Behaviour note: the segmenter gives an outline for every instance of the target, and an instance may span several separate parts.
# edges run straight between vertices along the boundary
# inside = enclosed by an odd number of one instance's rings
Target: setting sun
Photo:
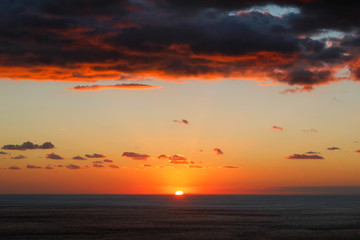
[[[180,196],[184,194],[183,191],[176,191],[175,194],[176,196]]]

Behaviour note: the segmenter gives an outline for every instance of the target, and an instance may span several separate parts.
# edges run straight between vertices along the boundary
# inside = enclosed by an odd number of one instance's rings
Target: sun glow
[[[175,194],[176,196],[180,196],[184,194],[184,192],[182,191],[176,191]]]

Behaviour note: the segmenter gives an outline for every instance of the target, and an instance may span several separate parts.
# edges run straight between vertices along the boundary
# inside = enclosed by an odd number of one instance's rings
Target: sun
[[[182,191],[176,191],[174,194],[177,196],[181,196],[185,193]]]

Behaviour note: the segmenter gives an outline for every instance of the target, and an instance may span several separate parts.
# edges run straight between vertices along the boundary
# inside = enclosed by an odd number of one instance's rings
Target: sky
[[[360,135],[359,122],[360,84],[360,1],[344,1],[340,4],[321,0],[273,0],[239,1],[201,0],[190,2],[175,0],[112,0],[106,1],[84,0],[5,0],[0,3],[0,194],[25,193],[60,194],[171,194],[178,190],[191,194],[345,194],[360,193]]]

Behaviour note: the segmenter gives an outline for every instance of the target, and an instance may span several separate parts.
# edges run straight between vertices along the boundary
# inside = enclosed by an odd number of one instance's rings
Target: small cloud
[[[117,168],[115,169],[119,168],[117,165],[111,165],[108,167],[113,168]]]
[[[56,160],[60,160],[65,159],[59,155],[58,155],[54,153],[49,153],[51,154],[47,154],[46,157],[46,158]]]
[[[173,120],[173,122],[181,124],[185,124],[188,125],[189,123],[187,120],[183,119],[181,120]]]
[[[0,155],[8,154],[8,153],[0,151]]]
[[[190,164],[195,164],[195,162],[194,161],[190,161]]]
[[[308,151],[310,152],[306,152],[305,154],[320,154],[320,152]]]
[[[320,132],[318,130],[314,129],[305,129],[301,131],[311,133],[315,133]]]
[[[68,164],[70,165],[66,165],[66,168],[74,170],[81,169],[81,167],[77,165],[73,164]],[[58,166],[59,168],[59,165]]]
[[[32,165],[27,165],[26,168],[31,169],[40,169],[43,167]]]
[[[76,156],[71,159],[75,160],[88,160],[85,158],[80,156]]]
[[[96,91],[106,89],[138,89],[136,90],[145,89],[151,89],[160,88],[163,86],[155,86],[144,84],[131,83],[129,84],[124,84],[106,85],[91,85],[81,86],[79,85],[72,88],[67,89],[69,90],[86,91]]]
[[[146,159],[150,157],[150,156],[146,154],[141,154],[133,152],[124,152],[122,155],[122,157],[127,157],[133,160],[148,160]]]
[[[169,155],[167,155],[163,154],[157,157],[160,159],[169,159],[169,163],[176,164],[188,164],[187,159],[187,158],[182,155],[180,155],[176,154],[171,156]]]
[[[100,161],[93,161],[92,163],[98,164],[102,164],[104,162]]]
[[[212,150],[214,150],[216,155],[224,155],[224,152],[219,148],[215,148]]]
[[[101,168],[105,166],[104,165],[95,163],[94,165],[93,163],[93,167],[97,168]]]
[[[281,127],[277,126],[274,125],[274,127],[273,125],[271,129],[281,131],[285,130]]]
[[[331,147],[327,148],[327,150],[342,150],[340,148],[336,147]]]
[[[160,155],[156,158],[163,159],[167,159],[171,156],[168,155],[162,154]]]
[[[113,160],[106,159],[104,160],[102,161],[108,163],[113,163]]]
[[[322,156],[315,154],[310,154],[312,155],[306,154],[292,154],[294,155],[289,155],[291,156],[286,157],[287,159],[302,160],[307,160],[307,159],[311,160],[315,160],[324,159]]]
[[[26,158],[26,156],[20,155],[16,156],[11,158],[14,159],[22,159]]]
[[[17,166],[11,166],[7,169],[12,170],[20,170],[21,168]]]
[[[313,90],[313,87],[309,86],[305,86],[301,88],[299,87],[293,88],[289,88],[279,92],[280,94],[295,93],[309,92]]]
[[[32,143],[33,142],[27,141],[20,145],[11,145],[13,144],[8,145],[4,145],[2,148],[2,149],[11,150],[24,150],[41,149],[51,149],[55,147],[51,142],[46,142],[40,145]]]
[[[196,168],[200,169],[204,167],[202,166],[194,165],[190,165],[187,167],[192,168]]]
[[[144,164],[144,167],[150,168],[152,166],[149,164]]]
[[[240,167],[237,166],[223,166],[222,168],[231,169],[235,169]]]
[[[360,149],[353,152],[360,153]]]
[[[49,170],[54,168],[53,167],[49,165],[43,168],[45,169]]]
[[[101,154],[95,153],[94,154],[90,155],[92,154],[86,154],[85,156],[88,158],[103,158],[107,157]]]
[[[185,156],[179,155],[173,155],[169,157],[169,163],[176,164],[188,164],[187,158],[183,157]]]
[[[57,165],[57,167],[61,167],[60,168],[64,166],[62,165]]]

